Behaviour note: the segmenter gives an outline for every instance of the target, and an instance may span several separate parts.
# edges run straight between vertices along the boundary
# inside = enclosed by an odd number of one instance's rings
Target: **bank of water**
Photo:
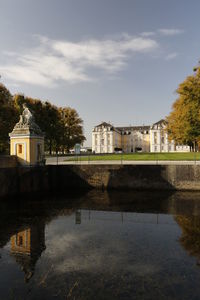
[[[136,190],[200,190],[200,165],[58,165],[47,165],[49,166],[37,167],[26,167],[18,166],[16,167],[0,168],[0,197],[4,197],[12,195],[21,195],[36,192],[59,192],[68,190],[69,191],[96,189],[103,189],[107,190],[112,189],[125,190],[129,189]]]
[[[200,193],[180,192],[130,192],[114,191],[110,192],[93,190],[82,194],[62,196],[55,195],[49,196],[39,196],[31,198],[16,197],[0,202],[0,299],[107,299],[200,299]]]

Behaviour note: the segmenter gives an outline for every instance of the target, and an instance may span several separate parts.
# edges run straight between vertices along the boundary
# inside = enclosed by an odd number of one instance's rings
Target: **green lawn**
[[[89,161],[108,160],[125,160],[130,161],[137,160],[135,161],[143,160],[141,161],[150,160],[161,160],[159,161],[168,160],[186,161],[193,160],[200,160],[200,153],[196,153],[191,152],[187,153],[141,153],[121,154],[113,154],[99,155],[95,155],[72,157],[70,157],[65,161],[70,160],[77,160],[86,161],[91,160]]]

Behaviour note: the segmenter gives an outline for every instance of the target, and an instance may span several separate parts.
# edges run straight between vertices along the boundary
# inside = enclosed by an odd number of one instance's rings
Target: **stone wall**
[[[5,196],[28,193],[34,192],[51,191],[60,192],[64,191],[66,194],[69,190],[76,191],[83,189],[89,189],[93,188],[104,189],[115,189],[156,190],[200,190],[200,166],[196,165],[112,165],[62,165],[57,166],[49,165],[42,167],[31,167],[0,168],[0,196]]]
[[[53,183],[56,182],[56,178],[58,179],[57,186],[70,188],[83,187],[87,187],[109,189],[153,189],[157,190],[161,189],[166,190],[200,190],[200,166],[196,165],[80,165],[78,166],[74,165],[62,166],[49,166],[49,175]]]
[[[48,183],[48,173],[46,168],[45,168],[16,167],[17,168],[0,168],[0,197],[3,196],[9,196],[28,193],[44,191],[48,191],[50,187]]]
[[[16,156],[4,155],[0,155],[0,168],[13,168],[18,166],[18,160]]]

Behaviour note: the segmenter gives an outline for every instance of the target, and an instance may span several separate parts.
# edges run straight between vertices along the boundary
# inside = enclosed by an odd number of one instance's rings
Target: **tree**
[[[197,145],[200,141],[200,68],[198,67],[193,75],[187,77],[178,87],[177,92],[179,96],[177,100],[173,104],[171,113],[167,118],[168,123],[167,128],[169,134],[169,138],[174,140],[178,143],[183,143],[192,146],[195,151],[197,149]]]
[[[23,109],[23,104],[26,103],[30,110],[33,112],[36,122],[44,133],[45,135],[45,148],[51,155],[53,150],[57,152],[60,145],[59,143],[61,134],[61,127],[62,129],[60,113],[58,108],[47,101],[46,102],[42,102],[42,101],[38,99],[34,99],[30,97],[26,97],[25,98],[23,94],[18,94],[14,96],[14,100],[15,106],[18,110],[21,113]]]
[[[59,149],[60,145],[62,130],[62,124],[60,114],[58,109],[56,106],[52,105],[48,102],[43,103],[43,110],[42,117],[40,121],[38,121],[38,125],[40,125],[42,130],[45,132],[45,136],[46,146],[48,149],[50,154],[54,151],[57,153]]]
[[[82,120],[79,116],[76,110],[69,107],[63,108],[59,108],[47,101],[43,103],[41,100],[28,97],[26,97],[22,94],[18,94],[13,97],[15,107],[20,115],[23,109],[23,104],[26,103],[30,110],[33,112],[36,122],[44,133],[45,135],[45,148],[51,155],[53,151],[57,153],[60,149],[63,153],[66,149],[67,152],[71,148],[77,143],[82,143],[85,139],[83,133]]]
[[[13,101],[12,96],[8,89],[2,84],[0,84],[0,153],[9,153],[9,134],[12,130],[18,118],[18,114],[13,104]]]
[[[198,265],[200,265],[200,220],[199,216],[189,216],[179,215],[174,218],[182,230],[182,234],[180,238],[180,241],[185,250],[191,255],[195,256],[198,260]]]
[[[62,134],[62,143],[61,141],[62,147],[62,151],[66,150],[68,153],[71,148],[75,146],[76,142],[81,144],[85,140],[85,136],[83,134],[83,121],[79,116],[76,110],[72,108],[68,107],[64,107],[66,108],[60,108],[60,113],[62,120],[62,127],[63,125]]]

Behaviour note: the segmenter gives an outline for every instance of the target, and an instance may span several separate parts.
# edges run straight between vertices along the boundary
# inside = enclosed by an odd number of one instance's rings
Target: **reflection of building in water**
[[[45,246],[45,224],[40,222],[39,223],[39,224],[32,225],[28,228],[19,232],[11,237],[11,252],[12,256],[14,256],[16,261],[21,267],[25,274],[25,281],[29,281],[29,279],[33,276],[36,263],[41,254],[46,247]]]

